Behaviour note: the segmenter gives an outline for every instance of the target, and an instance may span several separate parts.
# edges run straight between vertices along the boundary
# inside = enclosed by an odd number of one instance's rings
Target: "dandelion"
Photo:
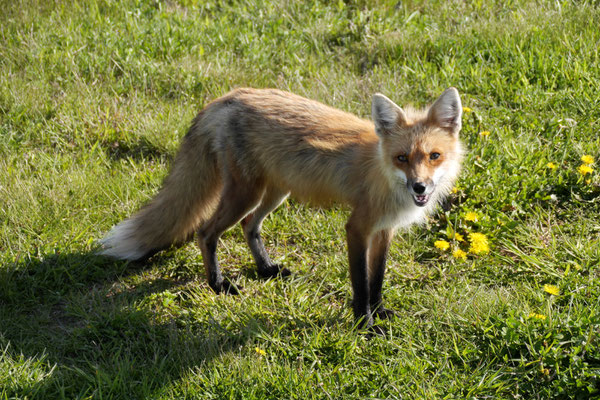
[[[584,155],[581,157],[581,161],[585,164],[593,164],[594,162],[594,158],[592,156],[588,155]]]
[[[469,233],[469,239],[471,243],[469,250],[470,253],[477,254],[485,253],[489,252],[488,239],[486,235],[481,233]]]
[[[557,167],[558,166],[554,163],[552,162],[548,162],[550,163],[547,163],[546,167],[551,170],[555,170]]]
[[[490,132],[488,131],[483,131],[478,134],[482,137],[486,137],[490,135]]]
[[[464,113],[469,113],[473,111],[471,108],[467,107],[463,107],[462,109]]]
[[[452,234],[450,238],[455,240],[459,242],[464,242],[464,236],[460,234],[455,232],[456,233]]]
[[[450,246],[450,245],[447,241],[443,240],[438,240],[434,242],[434,246],[439,249],[443,251],[447,250]]]
[[[560,293],[560,289],[556,286],[548,284],[546,284],[543,286],[543,290],[551,295],[558,296]]]
[[[265,356],[266,354],[266,352],[262,349],[258,347],[255,347],[255,350],[257,354],[261,356]]]
[[[457,193],[459,189],[455,186],[455,187],[452,188],[451,192],[452,194],[456,194]]]
[[[593,168],[586,164],[583,164],[578,167],[578,172],[582,175],[584,176],[593,172]]]
[[[546,316],[541,314],[535,313],[531,312],[528,317],[530,319],[534,318],[532,319],[542,320],[546,320]]]
[[[467,256],[467,253],[464,251],[458,248],[452,252],[452,256],[457,259],[466,260]]]
[[[479,217],[477,213],[473,212],[467,212],[465,215],[465,220],[468,221],[473,222],[477,222],[479,219]]]

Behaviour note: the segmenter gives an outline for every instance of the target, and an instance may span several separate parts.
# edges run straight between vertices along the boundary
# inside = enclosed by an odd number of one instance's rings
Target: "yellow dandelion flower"
[[[531,312],[528,317],[530,319],[546,320],[546,316],[541,314],[535,313]]]
[[[543,290],[548,293],[552,295],[557,296],[560,294],[560,289],[556,286],[548,284],[546,284],[543,286]]]
[[[451,192],[452,194],[456,194],[457,193],[459,189],[455,186],[455,187],[452,188]]]
[[[464,113],[469,113],[473,111],[471,108],[467,107],[463,107],[462,109]]]
[[[456,232],[452,232],[448,234],[447,235],[449,239],[453,239],[459,242],[464,242],[464,236],[461,234]]]
[[[458,233],[454,233],[453,237],[452,238],[459,242],[463,242],[465,241],[464,236]]]
[[[548,162],[550,163],[547,163],[546,167],[551,170],[555,170],[557,167],[558,166],[554,163],[552,162]]]
[[[578,172],[582,175],[584,176],[593,172],[593,168],[586,164],[583,164],[578,167]]]
[[[469,250],[470,253],[477,254],[485,253],[489,252],[488,239],[486,235],[481,233],[469,233],[469,239],[471,243]]]
[[[467,212],[464,217],[466,221],[475,222],[479,221],[479,217],[477,213],[473,212]]]
[[[447,250],[450,246],[450,245],[447,241],[443,240],[438,240],[434,242],[434,246],[439,249],[443,251]]]
[[[469,234],[469,240],[470,238],[471,242],[484,243],[488,243],[488,240],[486,235],[482,233],[478,233],[474,232]]]
[[[467,253],[464,251],[458,248],[452,252],[452,256],[457,259],[466,260],[467,256]]]
[[[594,162],[594,158],[592,156],[588,155],[584,155],[581,157],[581,161],[585,164],[593,164]]]
[[[266,354],[266,352],[262,349],[258,347],[255,347],[255,350],[258,355],[265,356]]]
[[[490,132],[488,131],[483,131],[478,134],[482,137],[486,137],[490,135]]]

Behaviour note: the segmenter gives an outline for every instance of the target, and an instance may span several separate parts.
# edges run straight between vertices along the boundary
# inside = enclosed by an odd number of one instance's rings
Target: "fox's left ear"
[[[428,112],[428,118],[429,122],[437,126],[453,131],[451,132],[457,135],[460,130],[462,125],[461,121],[462,111],[462,107],[460,98],[457,89],[452,86],[444,91],[438,99],[433,103]]]

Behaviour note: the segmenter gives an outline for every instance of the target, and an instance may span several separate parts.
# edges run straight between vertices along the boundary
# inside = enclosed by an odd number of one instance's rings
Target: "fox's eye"
[[[440,153],[435,152],[430,154],[430,158],[431,160],[435,160],[439,158],[440,157]]]
[[[408,160],[406,155],[398,155],[397,157],[398,161],[403,162],[407,162]]]

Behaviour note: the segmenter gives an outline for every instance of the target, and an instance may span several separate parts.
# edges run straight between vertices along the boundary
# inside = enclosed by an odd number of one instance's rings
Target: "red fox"
[[[402,109],[382,94],[374,94],[372,101],[372,122],[291,93],[272,89],[237,89],[211,102],[197,115],[183,140],[169,173],[156,197],[135,215],[115,226],[101,242],[101,254],[119,259],[134,260],[145,258],[164,248],[189,241],[196,230],[209,285],[215,292],[237,293],[237,289],[222,276],[216,254],[218,239],[229,228],[240,221],[260,276],[288,275],[290,271],[271,262],[260,235],[261,225],[265,217],[276,208],[290,195],[299,200],[319,204],[338,202],[350,205],[352,211],[346,226],[354,316],[362,327],[372,327],[373,317],[388,318],[394,314],[382,305],[382,285],[389,245],[395,229],[423,221],[441,199],[449,193],[459,172],[463,152],[458,136],[461,126],[462,107],[457,89],[449,88],[426,110]]]

